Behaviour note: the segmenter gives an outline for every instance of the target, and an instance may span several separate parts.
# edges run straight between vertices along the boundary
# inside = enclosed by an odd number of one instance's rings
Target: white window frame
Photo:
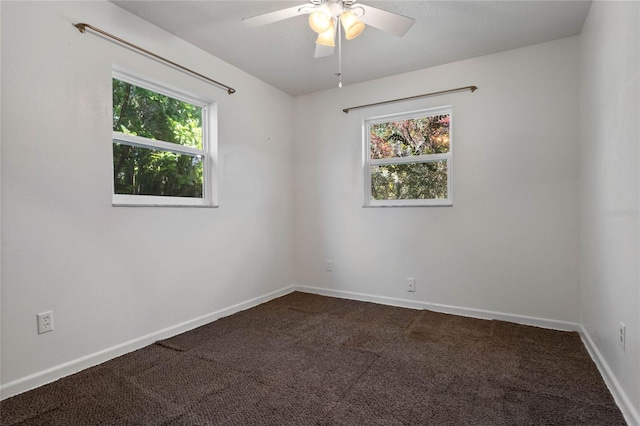
[[[452,206],[452,160],[453,138],[453,117],[452,106],[439,107],[374,117],[363,120],[363,163],[364,185],[364,207],[399,207],[422,206]],[[371,125],[392,121],[405,120],[445,114],[450,116],[449,136],[450,144],[448,153],[391,158],[387,159],[371,159],[370,151],[371,147],[370,130]],[[390,200],[373,200],[371,196],[371,166],[402,164],[429,163],[428,162],[447,160],[447,199],[412,199]]]
[[[115,171],[113,167],[113,149],[112,153],[112,206],[148,206],[201,207],[217,207],[216,183],[214,169],[216,165],[217,131],[217,111],[215,102],[208,102],[204,100],[166,86],[114,68],[112,72],[112,78],[200,107],[202,111],[202,149],[144,137],[125,134],[117,131],[113,131],[112,144],[119,143],[131,146],[189,155],[197,155],[202,157],[203,171],[203,198],[188,197],[115,194]]]

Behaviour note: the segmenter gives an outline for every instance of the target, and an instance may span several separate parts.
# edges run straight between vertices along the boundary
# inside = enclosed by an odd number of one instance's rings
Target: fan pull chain
[[[342,41],[341,32],[341,24],[340,19],[337,19],[337,25],[338,47],[338,73],[334,74],[339,78],[339,82],[338,87],[342,89],[342,61],[341,46],[342,44],[341,39]]]

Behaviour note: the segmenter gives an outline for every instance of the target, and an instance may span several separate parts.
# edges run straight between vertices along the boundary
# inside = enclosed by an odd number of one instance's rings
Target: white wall
[[[639,45],[640,5],[636,2],[594,2],[582,31],[580,47],[580,216],[581,252],[580,271],[580,320],[604,362],[634,408],[635,424],[640,424],[640,305],[639,191],[640,90]],[[626,350],[622,350],[618,342],[619,321],[625,322],[627,329]]]
[[[291,97],[107,2],[2,2],[2,347],[1,382],[9,394],[21,386],[6,386],[60,365],[291,285],[293,280],[292,180],[293,104]],[[111,206],[111,78],[113,63],[217,101],[219,114],[220,208],[127,208]],[[92,34],[80,34],[72,23],[87,22],[234,87],[238,92],[232,95]],[[36,334],[36,313],[53,309],[55,331],[41,335]]]
[[[300,285],[548,319],[576,323],[578,318],[577,132],[577,37],[575,37],[295,98],[296,124],[295,167],[296,193],[296,280]],[[367,117],[444,105],[453,105],[453,207],[363,208],[362,120]],[[342,113],[345,107],[474,84],[480,90]],[[417,278],[417,292],[409,293],[405,291],[405,277]],[[334,272],[325,271],[325,260],[332,259]]]
[[[50,376],[39,373],[277,290],[295,282],[301,285],[377,296],[582,324],[631,405],[640,406],[639,229],[637,216],[607,217],[605,211],[638,209],[638,4],[593,3],[583,35],[292,99],[273,88],[108,3],[14,2],[1,2],[2,143],[1,348],[0,382],[6,395]],[[111,105],[110,80],[112,63],[216,100],[219,106],[220,209],[120,208],[111,207]],[[362,208],[361,125],[365,117],[450,104],[454,109],[453,208]],[[101,27],[237,88],[233,96],[98,37],[80,33],[70,24],[81,21]],[[344,107],[472,84],[480,90],[345,113]],[[54,310],[55,332],[37,336],[35,313]],[[618,321],[627,323],[627,351],[621,351],[616,342]],[[405,292],[405,277],[417,278],[417,293]],[[333,261],[334,272],[324,271],[328,259]],[[131,345],[110,352],[131,350]]]

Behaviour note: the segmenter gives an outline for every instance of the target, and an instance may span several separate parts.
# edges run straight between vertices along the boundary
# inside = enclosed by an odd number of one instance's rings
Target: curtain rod
[[[368,104],[346,108],[342,110],[344,113],[348,113],[351,110],[371,107],[380,105],[405,101],[427,97],[435,96],[469,90],[469,91],[473,92],[477,90],[477,86],[473,85],[472,86],[468,86],[452,89],[435,92],[413,96],[402,98],[384,101]]]
[[[232,94],[237,91],[233,88],[212,79],[163,57],[156,54],[134,44],[102,30],[85,23],[73,24],[81,33],[85,33],[86,29],[88,28],[96,32],[112,39],[120,43],[144,53],[145,54],[164,62],[181,70],[196,76],[208,82],[223,88],[227,90],[228,94]]]

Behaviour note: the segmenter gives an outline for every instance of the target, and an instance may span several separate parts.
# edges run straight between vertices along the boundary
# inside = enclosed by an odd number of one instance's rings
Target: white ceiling
[[[357,39],[343,42],[343,84],[350,84],[448,63],[579,34],[592,2],[579,0],[559,1],[390,1],[362,0],[361,3],[415,18],[416,23],[403,38],[397,37],[368,26]],[[255,28],[251,28],[242,23],[240,19],[305,3],[305,0],[289,1],[132,1],[110,0],[115,4],[189,42],[225,61],[294,96],[336,87],[338,60],[337,52],[331,57],[314,59],[315,34],[309,27],[305,15]]]

